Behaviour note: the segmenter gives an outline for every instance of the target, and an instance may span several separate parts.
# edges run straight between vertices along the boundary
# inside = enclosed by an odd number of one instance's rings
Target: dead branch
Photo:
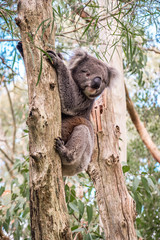
[[[147,130],[144,125],[141,121],[135,108],[134,107],[133,103],[129,96],[128,90],[125,84],[126,98],[127,109],[131,119],[137,130],[143,142],[147,148],[150,153],[156,161],[160,163],[160,152],[152,140],[147,131]]]

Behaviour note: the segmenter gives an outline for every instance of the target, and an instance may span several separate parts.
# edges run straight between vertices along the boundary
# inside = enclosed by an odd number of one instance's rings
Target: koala
[[[58,85],[61,103],[62,121],[62,137],[56,138],[55,141],[55,148],[61,158],[62,164],[62,172],[63,176],[72,176],[87,169],[89,163],[93,152],[94,144],[94,130],[90,118],[90,114],[95,100],[109,84],[110,80],[116,75],[116,70],[82,50],[77,50],[69,62],[67,67],[64,63],[60,55],[48,49],[47,54],[47,60],[56,71],[58,80]],[[23,57],[22,44],[19,42],[17,47]]]
[[[63,176],[72,176],[84,170],[86,170],[91,159],[92,154],[94,146],[94,132],[92,124],[90,120],[90,115],[94,101],[103,91],[109,84],[110,80],[116,75],[116,70],[110,67],[82,50],[77,50],[74,55],[70,60],[67,67],[62,60],[55,52],[51,51],[46,51],[50,57],[48,60],[53,67],[57,72],[59,92],[60,96],[61,103],[62,119],[62,138],[55,138],[55,147],[60,156],[62,163],[62,170]]]

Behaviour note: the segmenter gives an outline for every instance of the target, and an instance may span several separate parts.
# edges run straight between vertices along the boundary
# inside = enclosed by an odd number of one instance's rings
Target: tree
[[[49,44],[54,44],[54,21],[52,15],[51,1],[37,1],[33,0],[29,2],[25,1],[18,1],[18,17],[16,18],[16,22],[20,29],[22,39],[22,43],[24,55],[24,59],[27,75],[29,98],[29,116],[27,122],[29,129],[30,173],[30,206],[31,228],[31,233],[32,239],[71,239],[71,234],[67,214],[67,210],[65,202],[60,160],[56,154],[54,148],[54,138],[60,135],[60,102],[58,98],[58,91],[55,72],[51,68],[47,62],[43,61],[43,54]]]
[[[97,199],[106,239],[137,239],[134,227],[134,222],[136,214],[134,203],[127,191],[125,184],[120,161],[126,161],[125,156],[126,147],[125,146],[126,141],[125,136],[125,97],[123,75],[121,47],[116,46],[116,50],[111,47],[112,43],[117,41],[113,33],[117,30],[116,27],[112,27],[112,30],[108,28],[107,21],[112,21],[112,26],[116,25],[116,21],[108,20],[106,19],[102,21],[100,26],[102,27],[100,34],[100,39],[104,41],[105,38],[110,47],[108,48],[106,53],[104,46],[100,46],[101,54],[105,54],[106,59],[111,62],[114,67],[115,62],[119,72],[119,76],[112,80],[109,87],[104,95],[101,105],[101,112],[96,111],[95,114],[98,113],[96,117],[101,124],[101,129],[98,128],[97,139],[97,153],[90,165],[89,173],[94,183],[97,194]],[[99,1],[99,6],[106,6],[109,13],[112,12],[114,7],[116,8],[115,2],[108,3],[104,1]],[[123,144],[121,144],[121,150],[119,153],[119,139],[122,131],[122,138]],[[115,199],[114,205],[111,200]],[[118,108],[118,103],[121,106]],[[101,7],[99,11],[102,11]]]
[[[123,63],[127,85],[130,95],[138,113],[156,144],[159,145],[158,133],[159,131],[159,111],[156,92],[158,88],[158,75],[153,68],[158,62],[155,53],[158,55],[158,50],[154,45],[153,39],[151,35],[147,33],[147,21],[149,26],[154,25],[153,21],[158,22],[158,5],[157,1],[131,1],[129,2],[119,1],[117,7],[108,13],[106,6],[99,12],[99,5],[95,2],[89,2],[80,1],[75,7],[75,1],[55,1],[53,7],[53,11],[54,17],[57,23],[56,39],[56,48],[64,53],[66,59],[70,49],[79,45],[87,48],[87,51],[93,52],[102,59],[102,55],[98,54],[99,46],[104,45],[104,52],[108,52],[107,41],[99,38],[99,34],[103,28],[102,20],[107,16],[109,27],[110,19],[116,20],[119,29],[121,33],[118,36],[122,43],[123,53]],[[17,61],[18,57],[15,50],[15,41],[19,40],[18,29],[12,20],[15,13],[14,1],[4,1],[1,5],[1,29],[0,33],[2,49],[0,57],[1,64],[0,69],[1,83],[7,85],[12,102],[16,124],[16,130],[15,153],[13,159],[13,163],[10,163],[9,158],[12,162],[12,150],[14,131],[12,131],[13,122],[13,118],[10,112],[10,105],[6,103],[6,92],[2,90],[1,94],[2,98],[0,115],[1,115],[1,151],[0,155],[3,168],[0,191],[2,208],[0,208],[1,219],[0,220],[0,226],[2,226],[1,236],[7,235],[17,239],[29,239],[29,212],[28,203],[29,199],[28,188],[28,172],[27,139],[25,136],[28,132],[27,128],[24,123],[25,116],[27,113],[26,94],[24,94],[24,80],[17,80]],[[136,220],[138,236],[148,239],[158,239],[159,232],[159,228],[157,220],[158,212],[157,213],[159,198],[158,175],[158,165],[155,165],[152,158],[134,130],[129,118],[127,124],[129,130],[128,159],[128,165],[123,166],[124,172],[129,171],[126,174],[126,182],[132,196],[136,202],[138,215]],[[65,189],[66,191],[66,200],[71,220],[72,233],[75,239],[97,239],[105,239],[103,235],[103,228],[101,224],[98,220],[99,212],[95,198],[95,191],[92,183],[83,173],[72,179],[66,179]],[[148,58],[151,59],[151,64],[145,68],[147,58],[145,54],[147,50],[154,50],[153,55]],[[47,26],[47,21],[43,22],[39,28],[38,33]],[[110,110],[99,105],[97,108],[104,111],[102,115]],[[40,51],[37,50],[37,55],[48,48],[42,46]],[[43,60],[41,77],[42,79],[43,71],[45,64],[45,60]],[[3,45],[7,45],[9,52],[9,56]],[[118,43],[112,42],[112,50]],[[102,133],[98,133],[98,138],[101,138]],[[119,129],[117,129],[117,138],[119,135]],[[81,18],[77,17],[77,13],[81,15]],[[107,54],[103,54],[104,61]],[[106,100],[109,96],[105,96],[105,105]],[[104,129],[104,123],[102,120],[102,126]],[[86,11],[85,20],[83,17]],[[35,47],[31,45],[31,50]],[[40,46],[36,44],[36,48]],[[41,82],[41,78],[38,87]]]

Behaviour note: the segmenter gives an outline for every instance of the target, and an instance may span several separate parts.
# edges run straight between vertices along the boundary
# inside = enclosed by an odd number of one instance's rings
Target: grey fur
[[[57,54],[52,51],[47,51],[52,61],[48,60],[56,70],[58,78],[58,83],[61,102],[62,116],[62,126],[65,119],[69,119],[69,123],[68,128],[72,125],[74,120],[74,126],[66,142],[63,141],[64,139],[59,138],[55,139],[55,146],[61,158],[62,162],[62,168],[64,176],[71,176],[76,174],[86,169],[87,169],[89,163],[92,155],[94,144],[94,133],[92,125],[90,121],[90,114],[95,98],[100,95],[103,91],[109,84],[111,78],[115,76],[115,70],[94,57],[89,55],[82,50],[77,50],[74,55],[69,62],[68,67],[64,64],[62,60]],[[68,130],[62,128],[62,138],[64,130]]]

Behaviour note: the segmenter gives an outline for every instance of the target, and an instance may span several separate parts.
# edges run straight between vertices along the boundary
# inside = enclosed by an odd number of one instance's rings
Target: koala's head
[[[100,95],[104,89],[108,86],[111,79],[112,78],[116,75],[116,71],[114,68],[110,67],[99,60],[89,55],[84,51],[79,49],[71,59],[69,63],[69,68],[71,72],[72,77],[79,87],[83,92],[89,99],[93,99]]]

